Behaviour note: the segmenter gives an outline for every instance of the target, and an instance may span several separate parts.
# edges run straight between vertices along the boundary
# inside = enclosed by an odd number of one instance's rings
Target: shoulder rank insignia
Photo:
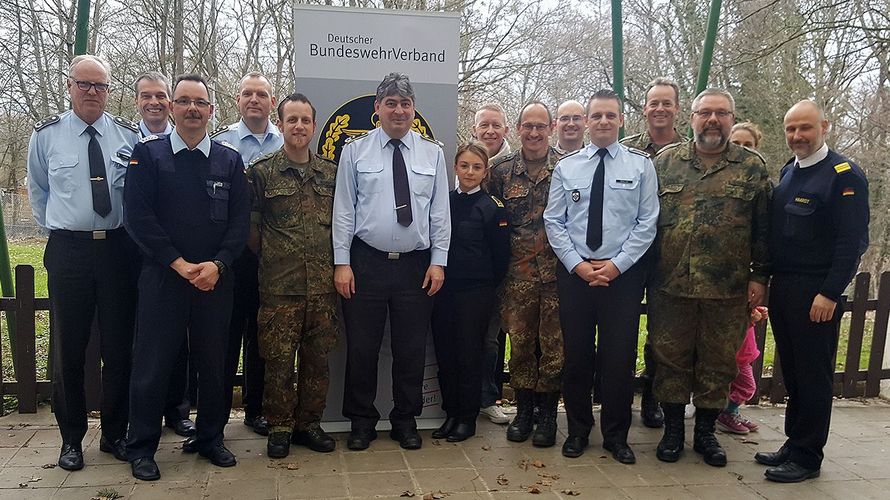
[[[848,162],[844,162],[834,166],[834,169],[838,174],[846,172],[851,170],[851,167]]]
[[[231,149],[236,152],[238,152],[238,149],[233,145],[227,141],[215,141],[219,144],[226,147]]]
[[[229,125],[222,125],[209,133],[210,138],[214,138],[229,130]]]
[[[140,130],[138,124],[131,120],[118,116],[113,116],[114,123],[135,133],[139,134]]]
[[[568,158],[577,154],[582,150],[578,150],[562,155],[557,162],[557,164]]]
[[[646,158],[650,158],[652,156],[651,155],[644,151],[636,148],[630,147],[628,147],[628,151],[634,154],[636,154],[642,156]]]
[[[639,138],[643,135],[642,133],[638,133],[622,138],[619,142],[619,143],[624,144],[635,140]]]
[[[155,140],[160,139],[160,136],[156,135],[150,135],[140,139],[140,143],[146,143]]]
[[[48,126],[56,123],[60,121],[60,115],[56,114],[48,117],[44,118],[39,121],[35,123],[33,127],[36,132]]]
[[[420,134],[421,138],[426,141],[437,145],[441,148],[444,147],[444,144],[432,138],[422,134]]]
[[[519,151],[514,151],[509,154],[502,156],[498,158],[492,163],[490,163],[489,168],[492,169],[504,163],[509,161],[514,160],[519,153]]]
[[[250,162],[249,161],[248,167],[252,167],[257,164],[267,160],[273,157],[278,151],[269,153],[256,158]],[[220,142],[221,144],[231,146],[227,143]]]
[[[347,137],[345,141],[345,145],[350,143],[366,137],[369,135],[370,131],[366,131],[366,132],[360,134]]]
[[[498,208],[505,208],[505,206],[503,202],[497,197],[493,195],[490,195],[490,197],[495,204]]]

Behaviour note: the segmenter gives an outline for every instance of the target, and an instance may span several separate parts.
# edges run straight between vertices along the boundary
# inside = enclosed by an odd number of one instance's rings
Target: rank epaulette
[[[642,156],[646,158],[650,158],[651,156],[650,154],[642,150],[635,148],[631,147],[627,147],[628,151],[634,154],[636,154]]]
[[[214,141],[221,145],[231,149],[236,152],[238,152],[238,149],[233,145],[227,141]]]
[[[350,143],[368,136],[368,134],[371,132],[369,131],[353,136],[348,136],[345,140],[345,144],[349,144]]]
[[[767,162],[760,152],[755,149],[747,147],[748,146],[741,146],[747,151],[755,154],[765,163]]]
[[[157,135],[150,135],[140,139],[140,143],[146,143],[155,140],[160,139],[161,137]]]
[[[558,159],[556,163],[556,165],[557,165],[564,160],[579,153],[582,150],[577,150],[572,152],[565,154]]]
[[[489,165],[489,169],[493,169],[501,164],[509,161],[513,161],[520,151],[514,151],[509,154],[497,158],[494,162]]]
[[[35,123],[33,127],[36,132],[48,126],[60,122],[60,114],[55,114],[48,117],[42,119]]]
[[[250,162],[249,161],[248,167],[252,167],[257,164],[267,160],[273,157],[277,152],[278,151],[270,153],[269,153],[256,158]]]
[[[425,135],[421,134],[421,138],[426,141],[429,142],[433,143],[437,145],[441,148],[443,148],[445,144]]]
[[[490,197],[498,208],[505,208],[505,206],[503,202],[497,197],[493,195],[490,195]]]
[[[849,163],[848,162],[844,162],[834,166],[834,169],[838,175],[839,174],[849,171],[851,171],[851,167]]]
[[[623,138],[618,143],[625,144],[629,142],[634,141],[639,138],[644,134],[642,133],[638,133],[633,135],[627,136]]]
[[[113,120],[115,124],[138,134],[141,132],[137,123],[131,120],[118,116],[113,116]]]
[[[661,149],[660,149],[658,153],[660,155],[665,152],[670,150],[675,149],[681,146],[687,145],[687,143],[680,141],[682,142],[673,143],[665,146]]]
[[[210,138],[214,138],[229,130],[229,125],[223,125],[210,132],[209,135]]]

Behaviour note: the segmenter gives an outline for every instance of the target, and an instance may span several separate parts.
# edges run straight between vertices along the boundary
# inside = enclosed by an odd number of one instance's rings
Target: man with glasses
[[[269,432],[268,424],[263,415],[264,363],[259,353],[257,337],[257,316],[259,308],[258,262],[257,257],[249,248],[245,248],[234,264],[235,289],[230,330],[226,375],[227,385],[227,409],[232,410],[232,390],[243,346],[243,373],[242,400],[245,411],[244,424],[265,437]],[[210,137],[214,140],[234,145],[241,154],[245,168],[255,159],[280,150],[283,144],[282,134],[270,119],[270,114],[277,102],[271,83],[261,72],[250,72],[241,79],[236,100],[241,117],[239,121],[211,132]]]
[[[749,308],[763,303],[768,275],[768,204],[770,186],[763,158],[755,151],[730,143],[729,138],[734,119],[734,100],[726,90],[710,88],[699,94],[692,103],[693,141],[671,145],[663,149],[654,161],[659,181],[660,212],[655,243],[656,260],[655,270],[649,286],[649,329],[658,366],[654,383],[655,394],[662,403],[665,417],[664,435],[657,447],[657,459],[669,462],[677,461],[684,447],[684,406],[692,392],[695,407],[694,450],[711,466],[726,466],[727,457],[714,435],[716,417],[726,405],[729,385],[737,373],[735,354],[745,335]]]
[[[685,141],[674,126],[679,109],[679,86],[672,80],[665,77],[657,77],[650,82],[646,91],[643,112],[647,128],[644,132],[623,138],[620,143],[626,146],[647,152],[653,157],[663,148],[669,144]],[[652,388],[656,367],[656,362],[652,350],[651,335],[647,335],[643,350],[644,368],[641,378],[643,383],[640,414],[644,426],[652,428],[661,428],[665,417],[654,395]]]
[[[502,158],[491,166],[490,193],[504,201],[511,217],[511,258],[505,283],[501,308],[502,327],[510,337],[511,347],[510,369],[511,385],[516,392],[517,414],[507,429],[507,439],[516,442],[526,441],[534,430],[533,445],[543,447],[554,446],[556,437],[556,416],[562,379],[563,355],[562,335],[559,322],[555,272],[557,259],[547,240],[544,226],[543,213],[547,203],[552,171],[561,154],[548,144],[555,123],[548,107],[540,101],[532,101],[521,109],[518,122],[521,146],[519,150]],[[538,427],[534,428],[534,409],[536,399],[540,404]]]
[[[159,443],[165,394],[157,389],[168,387],[172,369],[183,342],[187,341],[191,358],[197,368],[199,396],[195,438],[189,451],[196,451],[219,467],[235,466],[236,458],[223,444],[223,429],[227,421],[224,372],[227,333],[232,303],[233,278],[228,271],[246,243],[248,232],[250,195],[241,158],[234,149],[210,140],[205,127],[213,111],[205,81],[198,74],[177,77],[171,109],[178,125],[171,134],[162,138],[149,136],[137,144],[129,164],[125,196],[124,224],[143,252],[143,265],[139,280],[138,326],[134,346],[133,376],[130,387],[130,423],[127,452],[134,477],[141,480],[159,480],[160,473],[154,458]]]
[[[554,147],[563,154],[572,153],[584,147],[584,135],[587,124],[587,120],[585,108],[580,102],[574,100],[570,100],[563,103],[557,108],[556,119],[557,145]]]
[[[105,113],[110,87],[110,66],[103,58],[82,54],[70,62],[67,84],[72,110],[42,120],[36,124],[30,140],[27,164],[29,196],[35,221],[50,232],[44,256],[53,318],[53,407],[62,438],[62,446],[58,465],[65,470],[83,469],[82,440],[87,430],[87,412],[84,388],[85,352],[97,311],[102,356],[101,451],[112,453],[120,460],[126,460],[124,444],[127,425],[127,405],[136,300],[136,285],[138,250],[122,226],[124,181],[133,146],[139,139],[136,123]]]

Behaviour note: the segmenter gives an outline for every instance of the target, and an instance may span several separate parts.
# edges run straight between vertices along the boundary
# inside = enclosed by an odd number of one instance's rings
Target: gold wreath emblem
[[[350,114],[338,115],[330,124],[327,131],[325,133],[325,142],[322,148],[322,156],[327,159],[334,160],[335,156],[336,143],[339,139],[344,130],[349,126]]]

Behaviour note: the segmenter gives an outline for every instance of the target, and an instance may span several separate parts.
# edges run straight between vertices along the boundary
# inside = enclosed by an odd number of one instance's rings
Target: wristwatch
[[[217,266],[219,276],[223,276],[227,271],[228,269],[224,262],[220,260],[215,260],[211,261]]]

